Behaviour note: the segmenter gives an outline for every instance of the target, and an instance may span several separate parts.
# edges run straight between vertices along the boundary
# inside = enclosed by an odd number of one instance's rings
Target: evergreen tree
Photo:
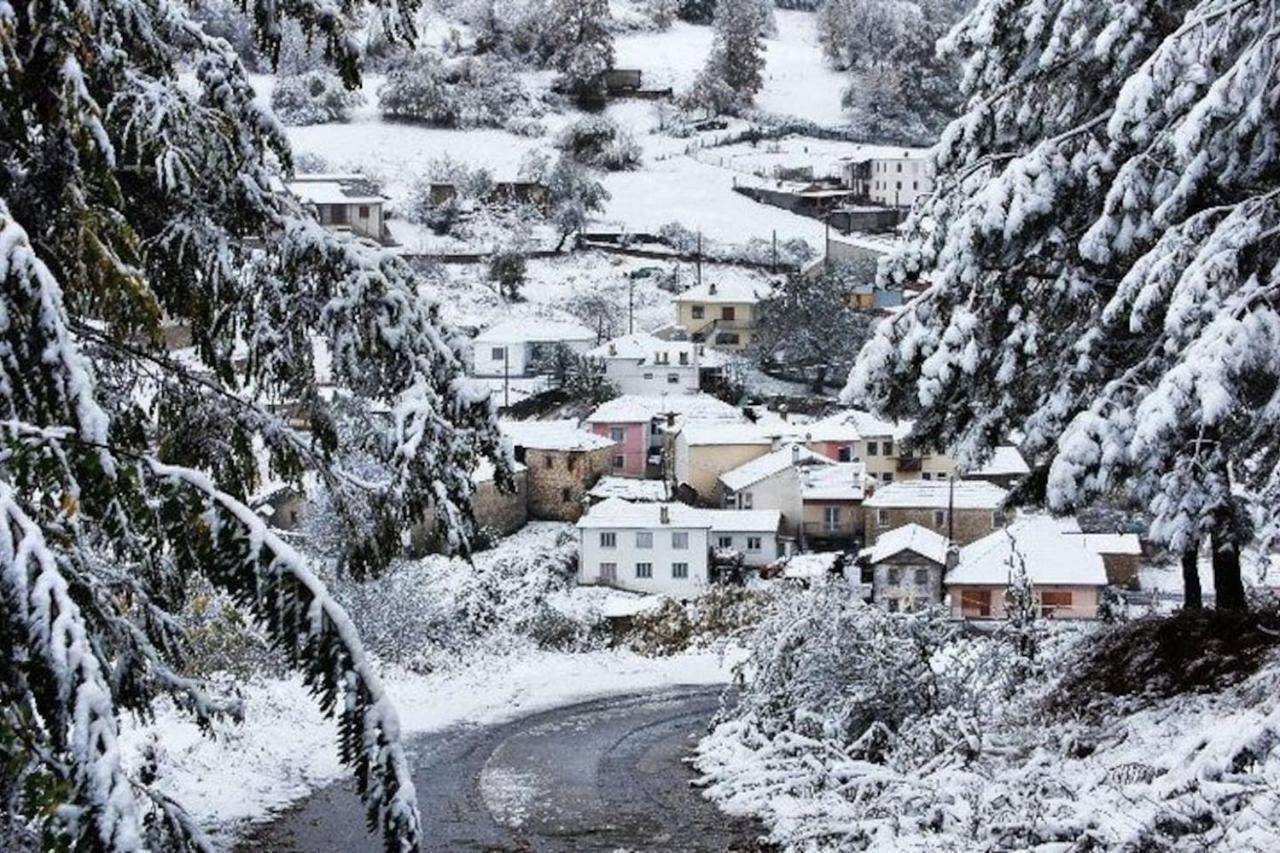
[[[1150,533],[1181,553],[1211,536],[1219,607],[1244,607],[1239,555],[1260,521],[1272,540],[1280,527],[1280,321],[1276,295],[1280,287],[1280,79],[1274,71],[1279,28],[1271,4],[1260,0],[1095,3],[1091,0],[982,0],[948,38],[943,49],[967,57],[963,78],[969,111],[949,126],[938,148],[936,192],[910,217],[903,242],[880,273],[899,282],[925,277],[931,285],[864,348],[847,390],[848,397],[916,421],[916,434],[951,445],[963,465],[977,464],[1010,430],[1021,430],[1039,469],[1022,495],[1065,512],[1107,492],[1121,490],[1144,502],[1155,518]]]
[[[430,510],[463,546],[473,466],[486,454],[508,478],[489,399],[460,381],[463,341],[417,296],[413,272],[395,257],[323,229],[278,187],[291,155],[280,124],[260,106],[236,53],[190,18],[187,5],[124,0],[0,0],[0,788],[6,802],[6,832],[17,846],[94,851],[179,850],[201,847],[198,831],[178,805],[122,763],[117,737],[122,713],[149,716],[158,697],[169,696],[203,725],[240,712],[237,701],[214,694],[184,670],[185,635],[175,618],[197,581],[211,583],[252,614],[338,723],[341,759],[353,770],[370,822],[396,851],[420,847],[420,818],[394,712],[348,618],[300,556],[245,505],[265,471],[296,484],[307,469],[324,481],[346,530],[342,567],[354,577],[380,568],[401,549],[401,532]],[[253,3],[253,32],[262,55],[275,62],[286,13],[316,40],[349,88],[361,79],[354,17],[365,4]],[[316,346],[331,357],[331,377],[354,422],[352,443],[339,445],[330,395],[318,393]],[[378,4],[388,37],[409,41],[416,2]],[[187,328],[194,342],[191,358],[171,358],[162,337],[174,324]],[[359,477],[343,462],[351,454],[380,461],[383,478]]]
[[[736,102],[733,106],[746,106],[763,86],[763,71],[765,63],[763,36],[772,26],[772,8],[762,0],[717,0],[714,19],[714,41],[707,63],[687,99],[691,101],[701,97],[698,105],[719,111],[727,98],[724,93],[731,92]]]
[[[606,72],[613,66],[614,56],[613,37],[608,28],[610,21],[609,0],[552,0],[548,12],[547,38],[554,50],[551,59],[552,65],[561,72],[561,86],[583,101],[595,101],[604,97]]]

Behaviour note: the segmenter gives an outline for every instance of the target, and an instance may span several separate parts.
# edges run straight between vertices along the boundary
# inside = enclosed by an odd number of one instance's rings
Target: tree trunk
[[[816,394],[824,394],[826,385],[825,381],[829,372],[827,367],[815,367],[815,375],[810,389]]]
[[[1241,565],[1239,547],[1234,537],[1228,532],[1214,531],[1211,541],[1213,570],[1216,598],[1216,608],[1224,610],[1235,610],[1242,611],[1247,609],[1241,574]]]
[[[1201,610],[1203,606],[1202,593],[1198,571],[1199,540],[1197,539],[1194,545],[1188,547],[1183,551],[1181,559],[1184,590],[1183,610]]]

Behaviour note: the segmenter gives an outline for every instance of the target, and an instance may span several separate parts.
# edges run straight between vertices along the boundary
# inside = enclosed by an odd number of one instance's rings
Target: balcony
[[[915,456],[908,456],[904,455],[898,457],[896,470],[901,473],[919,473],[922,469],[923,457]]]

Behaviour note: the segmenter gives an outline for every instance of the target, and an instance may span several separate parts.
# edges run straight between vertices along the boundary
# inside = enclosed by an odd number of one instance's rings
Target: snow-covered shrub
[[[543,122],[535,118],[523,116],[518,116],[508,120],[504,126],[506,131],[515,135],[533,138],[540,138],[546,134],[547,128]]]
[[[503,298],[509,301],[516,301],[520,299],[520,289],[526,278],[526,261],[524,253],[515,249],[504,249],[494,254],[489,260],[487,271],[487,278],[497,286]]]
[[[289,125],[306,125],[345,121],[349,119],[352,110],[363,102],[363,97],[359,92],[346,89],[336,75],[322,71],[310,71],[300,74],[278,78],[272,93],[272,108],[282,123]]]
[[[632,135],[610,118],[602,116],[585,116],[565,127],[558,136],[556,143],[557,147],[578,162],[585,165],[612,171],[636,170],[641,165],[641,148]]]
[[[780,241],[775,249],[773,242],[762,238],[752,238],[741,244],[724,243],[703,237],[700,249],[702,257],[713,260],[761,265],[773,265],[775,260],[780,269],[801,267],[817,255],[814,249],[804,238],[790,238]],[[659,227],[658,237],[676,251],[687,254],[699,251],[699,238],[697,233],[679,222],[671,222]]]
[[[515,116],[537,117],[543,109],[529,97],[508,64],[499,58],[486,56],[468,56],[445,58],[427,51],[419,51],[390,73],[379,91],[379,108],[384,116],[449,127],[502,127]]]
[[[658,656],[677,654],[692,648],[717,644],[736,637],[759,622],[771,597],[770,592],[750,590],[734,585],[714,584],[701,596],[685,603],[665,598],[659,607],[637,614],[626,639],[628,647],[640,654]]]
[[[656,607],[639,613],[634,617],[627,639],[628,646],[637,653],[648,656],[664,656],[677,654],[686,650],[692,642],[694,627],[688,611],[684,605],[674,599],[666,598]]]

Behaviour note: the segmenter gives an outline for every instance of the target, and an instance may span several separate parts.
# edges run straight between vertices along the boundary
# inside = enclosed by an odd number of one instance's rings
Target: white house
[[[912,207],[919,197],[933,192],[933,171],[929,149],[904,148],[884,152],[876,156],[847,162],[843,168],[842,182],[858,195],[866,198],[873,203],[889,207]]]
[[[597,336],[594,331],[576,323],[536,318],[501,321],[482,332],[472,341],[472,371],[475,376],[491,377],[536,375],[539,371],[538,360],[549,354],[559,344],[578,354],[585,354],[596,342]]]
[[[694,394],[700,390],[704,374],[720,371],[724,364],[723,356],[701,344],[688,341],[664,340],[647,333],[635,333],[611,340],[589,351],[587,355],[603,364],[606,377],[624,395]]]
[[[803,519],[803,490],[806,471],[810,468],[835,465],[834,461],[793,442],[785,444],[778,449],[740,465],[720,475],[721,501],[724,506],[740,509],[775,509],[781,513],[784,533],[796,535]]]
[[[711,547],[740,550],[748,565],[764,565],[777,559],[778,512],[705,510],[678,503],[632,503],[612,497],[592,507],[577,523],[579,535],[579,582],[583,584],[604,584],[644,593],[657,593],[680,597],[696,596],[710,581]]]
[[[305,205],[315,212],[321,225],[338,232],[345,232],[380,242],[386,242],[390,236],[384,227],[383,206],[385,199],[372,185],[367,177],[359,174],[300,174],[287,184],[288,189]]]

